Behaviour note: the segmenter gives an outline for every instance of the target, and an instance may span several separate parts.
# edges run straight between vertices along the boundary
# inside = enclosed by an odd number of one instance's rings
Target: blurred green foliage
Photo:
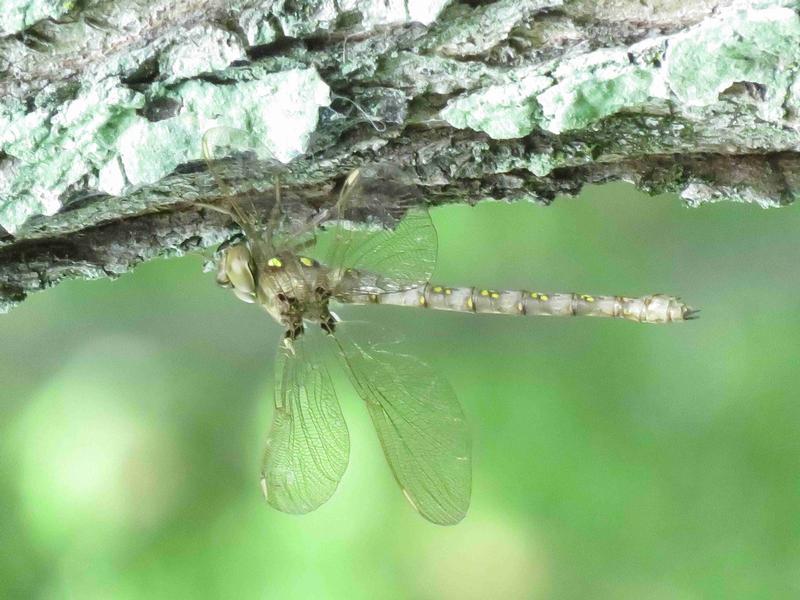
[[[303,517],[280,514],[263,503],[258,483],[259,464],[270,417],[273,354],[281,329],[255,308],[238,302],[201,270],[201,257],[149,263],[117,281],[71,282],[34,296],[0,322],[0,596],[11,598],[554,598],[665,599],[800,598],[800,404],[796,399],[800,383],[800,214],[796,207],[771,211],[730,204],[688,210],[673,197],[646,198],[625,185],[587,189],[579,199],[563,199],[548,209],[526,204],[444,208],[433,212],[440,235],[439,283],[633,295],[674,292],[704,310],[700,321],[663,327],[599,320],[481,317],[388,307],[351,307],[343,312],[403,330],[406,346],[447,374],[461,399],[474,435],[474,486],[472,510],[459,526],[444,529],[428,524],[407,505],[391,477],[364,408],[340,376],[340,396],[352,436],[351,465],[336,495],[318,511]]]

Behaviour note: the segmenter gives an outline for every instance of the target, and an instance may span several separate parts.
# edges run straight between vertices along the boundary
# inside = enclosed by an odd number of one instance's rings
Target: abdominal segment
[[[383,293],[355,294],[348,298],[339,298],[340,301],[359,304],[381,304],[483,314],[497,314],[539,316],[589,316],[625,319],[643,323],[664,323],[688,320],[695,317],[697,312],[676,297],[662,294],[655,294],[635,298],[623,296],[598,295],[520,290],[502,291],[472,287],[450,287],[432,284],[427,284],[422,287],[400,291]]]

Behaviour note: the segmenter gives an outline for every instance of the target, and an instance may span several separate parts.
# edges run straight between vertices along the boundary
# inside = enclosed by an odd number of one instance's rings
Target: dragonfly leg
[[[313,237],[292,247],[295,252],[305,250],[313,246],[317,243],[316,236]],[[305,235],[306,231],[302,231],[297,235]]]
[[[291,317],[292,313],[291,311],[296,311],[299,306],[299,302],[298,298],[292,296],[288,296],[280,291],[276,296],[279,301],[287,306],[289,311],[283,316]],[[295,326],[302,328],[302,324],[299,323]],[[289,328],[295,328],[294,324]]]
[[[304,331],[304,327],[302,323],[290,324],[287,330],[284,335],[284,343],[290,350],[293,342],[302,335]]]
[[[317,301],[322,304],[322,308],[320,320],[320,324],[323,331],[328,334],[334,334],[337,318],[329,311],[328,304],[328,300],[331,298],[332,294],[330,290],[322,286],[317,286],[314,290]]]
[[[243,243],[246,239],[243,233],[239,232],[236,233],[230,238],[222,242],[217,248],[216,252],[220,253],[226,250],[236,244]]]
[[[328,312],[322,319],[320,324],[322,329],[325,333],[330,335],[334,333],[336,328],[336,318],[332,314]]]
[[[309,223],[309,227],[314,229],[322,227],[323,222],[329,219],[331,213],[330,209],[326,208],[319,212]]]
[[[271,208],[269,219],[269,225],[267,229],[267,242],[271,244],[272,233],[277,231],[281,213],[281,187],[279,175],[275,175],[273,179],[273,184],[275,193],[275,197],[272,209]]]
[[[310,238],[292,245],[292,250],[297,253],[315,246],[317,242],[316,230],[321,228],[319,224],[323,220],[327,218],[328,214],[327,209],[322,213],[322,217],[318,215],[304,225],[293,231],[292,236],[294,238],[301,238],[310,234]]]
[[[194,205],[199,207],[223,214],[227,215],[235,220],[236,216],[235,212],[229,209],[211,204],[200,202],[195,202]]]
[[[295,356],[294,341],[288,337],[285,336],[282,341],[282,345],[291,356]]]

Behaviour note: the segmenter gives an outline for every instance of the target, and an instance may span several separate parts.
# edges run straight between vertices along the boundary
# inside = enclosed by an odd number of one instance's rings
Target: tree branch
[[[236,231],[228,218],[198,206],[220,201],[221,192],[201,158],[202,132],[219,125],[248,129],[293,170],[283,181],[290,216],[301,220],[324,204],[348,170],[365,162],[392,161],[416,175],[429,203],[472,202],[487,197],[548,203],[558,194],[576,194],[584,184],[626,179],[649,193],[676,192],[690,205],[727,199],[781,207],[797,195],[800,19],[796,2],[625,1],[605,2],[543,0],[447,1],[319,0],[301,3],[261,0],[131,1],[51,5],[50,12],[6,11],[0,29],[0,105],[0,265],[0,310],[7,310],[27,295],[69,277],[117,276],[147,259],[215,246]],[[272,174],[262,168],[242,173],[241,163],[220,161],[219,171],[232,191],[261,190],[265,213],[271,206]]]

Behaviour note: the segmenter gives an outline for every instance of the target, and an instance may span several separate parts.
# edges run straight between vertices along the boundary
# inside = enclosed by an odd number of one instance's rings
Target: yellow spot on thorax
[[[272,257],[274,258],[270,258],[267,262],[267,266],[275,268],[281,268],[283,265],[282,261],[278,258],[276,257]]]
[[[314,266],[314,260],[310,258],[302,256],[301,256],[297,258],[301,264],[306,267],[310,267]]]

